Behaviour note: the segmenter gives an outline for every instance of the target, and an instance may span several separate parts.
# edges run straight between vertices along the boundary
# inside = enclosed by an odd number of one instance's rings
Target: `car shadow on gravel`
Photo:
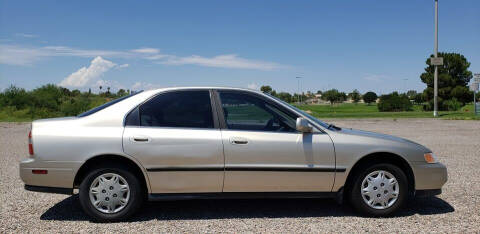
[[[247,218],[288,218],[311,217],[322,217],[331,216],[335,217],[350,216],[359,216],[347,205],[338,205],[333,199],[234,199],[230,200],[188,200],[178,201],[148,202],[140,212],[129,221],[133,222],[151,220],[191,220],[214,219]],[[41,220],[59,220],[68,221],[91,220],[82,210],[79,203],[78,195],[73,195],[56,204],[40,216]],[[453,212],[454,208],[448,202],[436,197],[429,198],[418,198],[410,202],[402,211],[397,214],[397,217],[409,216],[417,214],[422,215],[426,215],[439,214]]]

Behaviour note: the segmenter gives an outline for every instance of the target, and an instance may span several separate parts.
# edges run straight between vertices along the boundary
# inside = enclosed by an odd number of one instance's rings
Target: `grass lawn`
[[[307,111],[317,118],[432,118],[433,112],[429,111],[427,112],[422,110],[422,106],[414,105],[413,107],[414,111],[402,112],[379,112],[375,104],[369,105],[359,103],[359,104],[344,103],[346,104],[336,104],[332,106],[328,105],[297,105],[297,107],[305,111]],[[458,111],[440,111],[439,114],[440,118],[445,119],[471,119],[480,120],[480,116],[474,116],[473,111],[473,103],[465,106]]]
[[[376,105],[356,104],[344,103],[346,104],[336,104],[332,106],[328,105],[295,105],[299,108],[310,113],[314,116],[321,119],[336,118],[432,118],[433,113],[431,111],[427,112],[423,111],[421,106],[415,105],[413,107],[414,111],[402,112],[379,112]],[[458,111],[439,111],[440,119],[478,120],[480,120],[480,116],[474,116],[473,111],[473,103],[465,106]],[[32,121],[32,119],[28,113],[28,109],[15,111],[3,110],[0,107],[0,122],[27,122]],[[229,113],[232,119],[236,119],[235,116],[239,110],[231,109]],[[58,114],[54,116],[38,116],[33,119],[53,117],[59,117],[62,115]],[[262,115],[257,111],[252,111],[251,115]],[[257,118],[264,117],[262,116],[257,116]]]

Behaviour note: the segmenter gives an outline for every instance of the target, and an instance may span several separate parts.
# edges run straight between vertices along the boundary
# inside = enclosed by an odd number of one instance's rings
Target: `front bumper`
[[[447,169],[442,163],[436,163],[430,164],[423,162],[415,162],[411,164],[415,179],[415,190],[437,190],[441,189],[443,185],[447,182],[448,178]]]
[[[44,161],[33,158],[28,158],[20,162],[19,173],[22,180],[26,185],[31,186],[51,187],[58,188],[66,188],[73,189],[73,183],[75,176],[75,172],[77,171],[81,164],[80,162],[70,162],[48,161]],[[33,174],[32,170],[48,170],[48,174]]]

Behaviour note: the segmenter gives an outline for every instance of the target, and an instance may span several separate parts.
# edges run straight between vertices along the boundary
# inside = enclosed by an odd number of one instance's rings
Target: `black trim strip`
[[[299,168],[279,167],[233,167],[230,167],[226,168],[226,171],[278,171],[283,172],[281,171],[292,172],[335,172],[335,168]]]
[[[346,168],[341,167],[337,167],[336,170],[336,172],[346,172]]]
[[[204,199],[247,199],[270,198],[334,198],[337,193],[335,192],[215,192],[211,193],[165,193],[167,194],[157,193],[149,194],[148,197],[149,201],[181,200]]]
[[[65,194],[69,195],[73,194],[73,189],[71,188],[66,188],[52,187],[42,186],[26,185],[25,183],[24,188],[25,190],[30,191],[37,192],[50,193]]]
[[[302,168],[280,167],[228,167],[224,168],[222,167],[165,167],[163,168],[147,168],[147,171],[151,172],[174,171],[232,171],[266,171],[273,172],[277,171],[282,172],[345,172],[347,168]]]
[[[147,168],[146,170],[150,172],[172,171],[224,171],[224,168],[222,167],[165,167],[161,168]]]

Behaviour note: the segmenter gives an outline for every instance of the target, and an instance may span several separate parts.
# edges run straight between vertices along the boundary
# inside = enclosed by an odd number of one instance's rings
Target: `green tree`
[[[415,90],[408,90],[406,94],[409,99],[412,100],[414,99],[417,94],[417,91]]]
[[[452,107],[452,102],[444,103],[446,101],[455,98],[457,102],[460,102],[462,106],[473,99],[473,92],[468,90],[467,85],[472,77],[472,72],[468,70],[470,64],[463,55],[456,53],[439,53],[439,57],[443,57],[444,65],[438,67],[438,102],[440,110],[446,110]],[[427,67],[425,68],[425,72],[420,75],[421,81],[427,85],[426,89],[423,91],[425,99],[428,103],[424,106],[425,110],[433,110],[434,68],[434,66],[430,65],[430,57],[426,61]]]
[[[0,103],[1,106],[13,106],[17,109],[22,109],[26,107],[31,105],[32,101],[31,100],[31,94],[27,93],[25,89],[16,87],[16,86],[11,85],[9,88],[5,89],[1,96]]]
[[[273,90],[271,86],[267,85],[263,86],[261,86],[260,90],[265,93],[270,94],[271,94]]]
[[[116,95],[119,97],[121,97],[127,95],[127,93],[124,89],[120,89],[118,90]]]
[[[378,98],[377,94],[371,91],[368,92],[363,95],[363,98],[364,102],[368,104],[369,105],[371,103],[376,102],[377,98]]]
[[[414,97],[413,99],[415,104],[422,104],[424,101],[423,93],[417,93]]]
[[[328,101],[332,104],[331,105],[336,102],[340,102],[346,100],[347,95],[343,92],[340,92],[336,89],[332,89],[324,92],[322,96],[323,99]]]
[[[71,96],[76,97],[77,97],[81,95],[81,91],[77,89],[71,91]]]
[[[34,102],[35,107],[41,108],[45,108],[51,111],[57,111],[59,106],[62,101],[62,99],[65,95],[66,93],[63,88],[57,86],[53,84],[47,84],[35,89],[32,91],[32,95]],[[68,93],[70,93],[69,90]]]
[[[359,91],[356,89],[354,90],[353,91],[353,92],[348,95],[351,99],[352,99],[353,103],[357,104],[361,99],[361,95]]]
[[[278,93],[277,97],[282,100],[288,103],[289,103],[293,102],[292,95],[290,93],[286,92],[282,92]]]

